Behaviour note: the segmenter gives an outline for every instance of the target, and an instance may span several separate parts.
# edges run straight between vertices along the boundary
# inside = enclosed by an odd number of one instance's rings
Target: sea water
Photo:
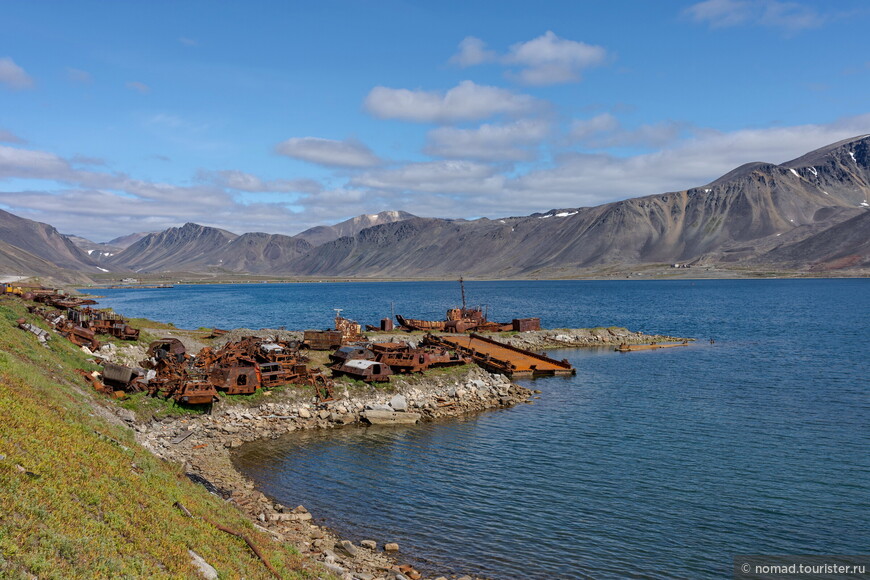
[[[574,281],[466,282],[469,304],[487,305],[492,320],[539,315],[546,328],[609,326],[698,338],[690,347],[622,354],[605,348],[550,351],[558,358],[567,357],[578,370],[574,377],[519,382],[542,392],[533,404],[412,427],[351,428],[301,434],[243,445],[233,460],[266,493],[286,505],[302,504],[347,538],[399,542],[404,559],[428,570],[506,578],[716,578],[730,576],[734,554],[865,554],[870,543],[870,387],[866,344],[870,329],[870,280]],[[327,328],[337,307],[348,317],[371,324],[393,312],[416,318],[439,318],[460,300],[457,283],[409,282],[175,287],[150,290],[107,290],[101,304],[125,314],[172,322],[179,326]]]

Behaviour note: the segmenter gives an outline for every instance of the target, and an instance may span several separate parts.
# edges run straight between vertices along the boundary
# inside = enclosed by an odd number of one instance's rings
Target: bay
[[[522,382],[543,392],[532,405],[402,429],[353,428],[253,443],[240,448],[234,462],[268,494],[286,504],[302,504],[348,538],[399,542],[406,556],[423,568],[501,578],[716,578],[731,575],[732,556],[739,553],[842,554],[865,552],[870,542],[870,388],[866,350],[870,316],[870,280],[593,281],[468,282],[469,303],[487,305],[493,320],[539,315],[545,328],[617,326],[702,339],[690,347],[624,354],[605,349],[558,350],[578,368],[577,376]],[[395,312],[418,318],[440,317],[460,300],[456,282],[347,283],[333,284],[193,286],[148,290],[107,290],[101,303],[127,315],[169,321],[181,326],[327,328],[336,308],[365,325]]]

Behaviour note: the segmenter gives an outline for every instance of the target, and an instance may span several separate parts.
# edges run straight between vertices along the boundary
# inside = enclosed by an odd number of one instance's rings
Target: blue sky
[[[313,226],[385,210],[404,210],[422,216],[457,218],[497,217],[584,206],[702,185],[749,161],[782,162],[839,139],[870,133],[870,6],[862,0],[831,2],[755,0],[560,2],[373,2],[336,0],[315,2],[46,2],[6,1],[0,7],[0,208],[100,242],[131,232],[158,230],[192,221],[241,233],[248,231],[293,234]]]

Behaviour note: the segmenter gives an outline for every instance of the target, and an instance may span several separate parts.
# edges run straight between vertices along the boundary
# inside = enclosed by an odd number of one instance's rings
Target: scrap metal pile
[[[28,306],[28,311],[43,318],[60,334],[79,347],[85,346],[93,351],[100,348],[101,343],[97,336],[99,334],[111,336],[123,340],[137,341],[139,337],[139,330],[130,326],[126,319],[108,310],[97,310],[87,307],[97,303],[92,300],[71,297],[49,291],[27,292],[21,295],[24,300],[32,300],[38,304]]]
[[[457,354],[452,350],[437,345],[431,346],[414,347],[404,341],[394,343],[359,343],[355,345],[342,347],[329,356],[334,363],[331,368],[334,377],[345,376],[366,382],[386,382],[392,374],[419,373],[431,368],[467,364],[471,362],[471,358]]]
[[[207,404],[217,401],[220,393],[229,395],[252,394],[258,390],[293,384],[313,386],[318,401],[333,400],[333,384],[321,371],[308,368],[308,358],[301,352],[300,345],[294,342],[245,337],[238,341],[228,343],[216,350],[205,346],[195,357],[188,354],[183,344],[176,338],[162,338],[151,343],[139,370],[130,368],[104,364],[103,382],[108,383],[108,378],[115,379],[112,385],[114,391],[131,392],[145,390],[151,395],[190,405]]]

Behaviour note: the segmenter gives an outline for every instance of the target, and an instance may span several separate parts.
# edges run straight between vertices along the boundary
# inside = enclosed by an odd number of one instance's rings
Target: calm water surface
[[[866,349],[870,322],[870,280],[767,280],[763,281],[468,282],[469,302],[488,304],[494,320],[539,314],[546,328],[615,325],[642,331],[717,339],[684,348],[622,354],[603,349],[557,351],[577,366],[577,376],[523,382],[543,392],[534,404],[411,428],[352,428],[330,433],[310,433],[245,445],[235,457],[236,464],[279,502],[303,505],[352,540],[398,541],[422,568],[503,578],[729,578],[734,553],[866,553],[870,542],[870,390]],[[327,328],[337,306],[349,317],[370,324],[394,311],[418,318],[439,317],[459,300],[456,283],[350,283],[192,287],[135,291],[107,291],[102,303],[126,314],[171,321],[180,326]]]

